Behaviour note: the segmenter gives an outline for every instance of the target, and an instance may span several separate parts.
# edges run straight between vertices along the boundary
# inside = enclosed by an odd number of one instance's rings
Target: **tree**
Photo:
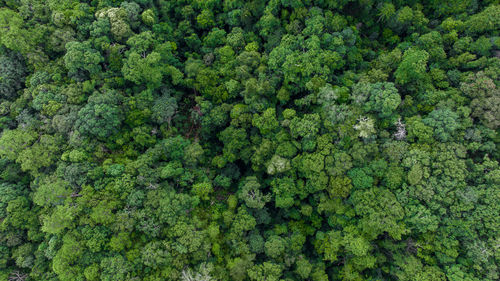
[[[214,16],[211,10],[205,9],[196,17],[196,19],[198,24],[201,28],[206,29],[207,29],[215,25]]]
[[[473,15],[465,21],[464,25],[468,33],[473,34],[479,34],[497,30],[500,25],[500,22],[496,16],[498,14],[500,7],[497,5],[491,5],[479,13]]]
[[[366,173],[369,172],[369,169],[365,169],[355,168],[348,172],[348,176],[351,178],[352,183],[355,188],[362,189],[370,188],[372,186],[374,179]]]
[[[123,8],[106,8],[101,10],[97,11],[95,15],[97,19],[105,19],[109,20],[111,27],[111,32],[114,36],[116,40],[120,41],[130,36],[132,32],[128,23],[128,15],[127,11]]]
[[[76,75],[83,71],[85,71],[92,76],[98,74],[102,70],[100,64],[105,60],[102,56],[97,50],[93,49],[89,41],[83,43],[74,41],[66,43],[66,53],[64,57],[65,66],[68,70],[70,75]]]
[[[27,130],[16,129],[14,130],[4,130],[0,138],[0,155],[12,161],[17,159],[22,151],[27,148],[36,140],[38,136],[35,131]]]
[[[376,83],[358,83],[353,89],[353,93],[352,95],[355,102],[364,107],[366,112],[378,112],[380,117],[382,118],[391,116],[396,109],[401,103],[401,98],[398,93],[397,89],[395,88],[393,83],[387,82],[380,82]]]
[[[359,131],[359,136],[366,139],[372,136],[376,131],[374,127],[374,120],[368,117],[362,117],[358,119],[358,123],[352,127],[356,130]]]
[[[7,183],[1,183],[0,186],[0,195],[2,199],[2,201],[0,201],[0,218],[4,219],[5,218],[7,217],[7,210],[8,204],[19,196],[22,196],[24,188],[20,185],[16,185]]]
[[[395,80],[397,84],[404,85],[410,85],[417,86],[426,85],[428,77],[427,74],[427,62],[429,58],[429,54],[425,51],[416,49],[414,48],[410,48],[404,52],[401,62],[398,67],[394,73]]]
[[[62,232],[66,229],[70,227],[74,219],[76,211],[73,207],[66,205],[57,205],[53,210],[51,214],[43,218],[43,224],[41,230],[47,233],[52,234],[58,234]]]
[[[181,280],[184,281],[210,281],[215,280],[210,276],[212,269],[213,271],[213,266],[210,264],[203,263],[199,266],[199,270],[196,272],[192,272],[194,271],[190,269],[182,271],[182,275]]]
[[[335,177],[330,177],[329,189],[328,190],[331,197],[338,197],[347,198],[349,195],[352,188],[351,179],[348,177],[342,176],[339,176]]]
[[[443,48],[443,41],[440,33],[436,31],[432,31],[423,35],[419,37],[419,44],[424,50],[428,52],[429,56],[430,62],[443,62],[446,58],[446,54]]]
[[[352,196],[353,205],[357,215],[361,216],[359,223],[362,230],[370,239],[374,239],[379,235],[386,231],[393,239],[400,240],[402,235],[407,231],[402,222],[404,215],[404,211],[399,203],[393,193],[385,189],[379,188],[371,188],[366,190],[359,190],[354,192]],[[376,202],[369,198],[377,198]]]
[[[304,114],[303,118],[295,117],[291,120],[290,125],[290,132],[292,137],[296,138],[300,137],[307,138],[312,138],[317,134],[319,130],[318,125],[321,117],[317,114]]]
[[[2,31],[0,38],[0,43],[11,50],[18,51],[24,54],[31,50],[33,48],[34,42],[27,39],[33,39],[32,35],[28,30],[24,28],[24,22],[21,16],[13,10],[4,7],[0,9],[0,28]]]
[[[264,246],[266,255],[271,258],[275,259],[279,257],[283,254],[284,254],[285,248],[285,240],[277,235],[273,235],[266,241]]]
[[[163,74],[160,68],[161,66],[160,61],[161,57],[159,53],[153,52],[145,56],[142,56],[134,52],[129,54],[129,55],[123,66],[122,71],[124,78],[133,82],[140,85],[145,85],[152,88],[155,88],[159,86],[163,78]]]
[[[94,136],[103,139],[116,132],[120,126],[123,118],[121,109],[119,106],[121,99],[120,94],[112,90],[108,90],[103,93],[96,92],[88,99],[88,103],[78,112],[78,118],[75,123],[75,127],[85,136]]]
[[[83,253],[83,249],[82,245],[79,240],[75,237],[74,233],[70,233],[63,236],[63,243],[62,245],[53,259],[52,269],[57,275],[60,280],[83,280],[83,271],[80,266],[77,262],[81,257]]]
[[[0,56],[0,97],[8,99],[15,97],[18,90],[21,89],[25,75],[25,67],[22,61],[22,57],[13,53],[8,54]]]
[[[150,31],[146,31],[132,36],[126,42],[129,47],[130,45],[130,51],[132,51],[138,54],[142,54],[143,56],[152,51],[154,48],[158,43],[154,38],[154,34]]]
[[[237,212],[232,223],[230,233],[235,237],[241,236],[246,233],[246,232],[254,229],[256,225],[256,221],[255,218],[248,213],[245,208],[241,207],[240,207]]]
[[[428,126],[425,124],[420,116],[414,116],[406,120],[406,122],[408,125],[408,139],[412,140],[416,137],[419,141],[424,142],[432,142],[433,140],[433,135],[434,131],[432,127]]]
[[[265,110],[261,116],[255,114],[252,120],[252,124],[259,129],[262,135],[267,135],[279,128],[279,124],[276,118],[276,110],[273,108],[269,108]]]
[[[239,192],[238,197],[245,202],[246,206],[250,208],[262,209],[265,205],[271,199],[269,194],[263,195],[261,190],[261,186],[258,181],[256,177],[248,177],[242,182],[242,186]]]
[[[251,281],[252,280],[261,280],[276,281],[280,280],[280,278],[282,274],[282,270],[280,266],[276,264],[268,262],[264,262],[263,264],[253,266],[253,267],[248,270],[248,275]]]
[[[64,28],[66,29],[56,29],[51,35],[49,43],[51,45],[51,49],[55,52],[59,52],[61,53],[65,51],[66,49],[65,47],[67,43],[75,41],[75,35],[76,35],[73,29],[69,28]]]
[[[71,191],[69,185],[66,181],[59,179],[55,179],[50,177],[46,177],[42,182],[37,189],[33,199],[34,203],[41,206],[48,206],[57,205],[63,203],[66,198],[71,195]]]
[[[478,72],[478,73],[469,75],[466,82],[461,83],[461,90],[467,94],[472,100],[470,105],[472,110],[472,116],[479,119],[485,126],[491,129],[495,129],[500,126],[500,122],[497,117],[500,112],[500,104],[499,91],[500,91],[491,78],[487,76],[484,72]]]
[[[213,192],[213,187],[211,183],[209,182],[201,182],[203,183],[198,183],[194,185],[192,190],[195,195],[202,200],[209,200],[209,194]]]
[[[499,114],[499,0],[354,1],[244,0],[171,1],[163,0],[0,0],[0,280],[64,281],[255,280],[293,281],[430,280],[499,280],[500,217]]]
[[[295,182],[292,178],[286,177],[281,178],[276,178],[271,182],[272,188],[273,193],[275,197],[275,206],[279,208],[287,208],[291,207],[294,203],[294,199],[295,195],[299,193]]]
[[[152,116],[157,123],[162,124],[166,122],[170,127],[171,121],[176,112],[178,107],[177,102],[175,98],[165,94],[155,101],[152,112],[153,110]]]
[[[105,281],[118,280],[116,281],[126,280],[128,272],[132,270],[132,269],[129,263],[123,256],[119,255],[114,255],[116,256],[109,257],[102,259],[100,266],[102,270],[100,277],[100,279]]]
[[[149,10],[145,10],[141,15],[141,18],[144,23],[150,26],[152,26],[155,22],[156,21],[154,11],[151,9],[147,9]]]
[[[458,118],[460,117],[456,113],[448,108],[438,109],[434,110],[429,114],[427,118],[423,119],[423,123],[429,126],[434,127],[434,134],[439,141],[445,142],[449,140],[454,131],[461,127]]]
[[[241,257],[237,257],[233,259],[229,260],[227,266],[229,270],[229,274],[231,278],[237,281],[241,281],[246,279],[247,274],[247,270],[248,270],[253,266],[253,262],[251,261],[255,258],[254,257],[249,255],[248,255]]]
[[[224,158],[229,162],[233,162],[237,159],[244,159],[249,156],[248,146],[247,134],[245,130],[241,128],[235,128],[230,126],[220,133],[220,140],[224,143],[223,152]]]
[[[303,279],[305,279],[309,277],[312,270],[312,266],[309,261],[302,257],[300,257],[296,262],[296,273]]]
[[[16,162],[20,163],[22,171],[30,171],[34,175],[38,175],[38,171],[42,168],[48,167],[54,163],[58,157],[61,150],[61,139],[57,137],[50,135],[41,135],[39,141],[30,147],[20,152]]]
[[[269,162],[267,166],[267,173],[271,175],[273,175],[279,173],[283,173],[291,169],[290,161],[277,155],[274,155]]]
[[[315,238],[314,245],[316,250],[319,254],[323,254],[323,259],[327,261],[333,262],[337,261],[340,249],[341,249],[343,242],[342,236],[340,231],[329,231],[325,233],[320,231],[318,231]]]

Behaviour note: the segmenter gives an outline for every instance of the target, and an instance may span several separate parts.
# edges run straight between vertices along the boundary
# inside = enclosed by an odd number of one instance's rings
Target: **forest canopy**
[[[0,281],[163,281],[294,281],[363,280],[440,281],[491,281],[500,279],[500,2],[496,0],[178,0],[0,0]]]

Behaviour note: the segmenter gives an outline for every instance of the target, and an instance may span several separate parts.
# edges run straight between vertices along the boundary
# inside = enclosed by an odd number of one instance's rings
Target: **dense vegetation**
[[[0,0],[0,280],[84,281],[161,280],[307,281],[348,280],[488,281],[500,279],[500,134],[500,9],[499,0],[225,0],[92,0]]]

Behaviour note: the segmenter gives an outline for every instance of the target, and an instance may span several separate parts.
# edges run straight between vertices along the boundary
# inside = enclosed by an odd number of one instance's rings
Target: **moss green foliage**
[[[157,281],[162,280],[199,281],[316,281],[343,280],[500,281],[500,9],[499,0],[229,0],[0,0],[0,280],[35,281]]]

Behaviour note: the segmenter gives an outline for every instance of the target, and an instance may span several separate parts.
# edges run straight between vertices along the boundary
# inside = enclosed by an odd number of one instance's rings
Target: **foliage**
[[[0,280],[66,281],[103,280],[263,281],[392,280],[500,281],[500,168],[499,164],[500,92],[500,7],[497,0],[391,1],[355,0],[152,1],[96,0],[1,0],[0,5]]]

